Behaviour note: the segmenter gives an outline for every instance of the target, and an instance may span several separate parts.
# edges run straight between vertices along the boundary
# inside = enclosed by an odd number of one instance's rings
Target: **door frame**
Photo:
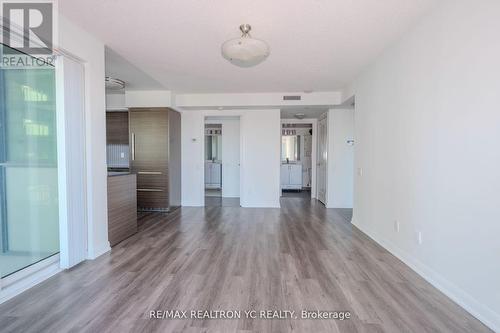
[[[317,133],[318,125],[318,119],[312,118],[306,118],[302,119],[281,119],[281,123],[280,128],[282,124],[312,124],[312,141],[311,164],[312,169],[311,180],[311,199],[316,199],[318,194],[317,189],[317,163],[318,141],[318,131]],[[282,194],[282,190],[280,185],[280,194]],[[281,152],[281,142],[280,143],[280,154]],[[279,137],[281,141],[281,132]],[[280,157],[280,164],[281,162],[281,155]]]
[[[229,119],[233,120],[237,119],[240,127],[239,134],[239,180],[239,198],[241,198],[241,188],[242,170],[241,166],[242,156],[243,148],[242,150],[241,129],[241,121],[242,115],[238,112],[233,112],[230,110],[223,110],[225,111],[218,110],[219,115],[213,115],[209,112],[206,112],[203,117],[203,132],[201,137],[203,138],[202,149],[203,180],[202,184],[203,188],[203,196],[202,198],[203,206],[205,206],[205,161],[205,124],[207,124],[207,120],[216,122],[218,121],[222,121],[225,119]],[[221,165],[221,197],[222,199],[223,173],[223,162]],[[222,136],[224,132],[222,125]]]
[[[328,121],[329,123],[328,116],[328,112],[323,113],[318,119],[318,131],[319,129],[319,122],[324,120],[326,124],[325,146],[326,151],[327,153],[327,157],[325,161],[325,174],[324,178],[325,186],[325,193],[324,202],[318,199],[318,201],[322,202],[325,206],[326,207],[327,206],[328,198],[328,144],[329,140]],[[319,152],[319,143],[318,141],[317,150],[317,154],[316,165],[319,166],[319,158],[321,154]],[[319,177],[316,180],[318,184],[319,181]],[[319,188],[319,186],[316,187]],[[319,136],[318,139],[319,141]]]

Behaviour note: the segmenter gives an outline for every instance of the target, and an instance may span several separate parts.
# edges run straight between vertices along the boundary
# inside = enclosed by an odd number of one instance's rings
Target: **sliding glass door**
[[[55,254],[59,252],[58,199],[57,150],[56,117],[55,73],[53,66],[46,66],[42,68],[0,68],[0,274],[2,278]],[[8,47],[0,44],[0,55]]]

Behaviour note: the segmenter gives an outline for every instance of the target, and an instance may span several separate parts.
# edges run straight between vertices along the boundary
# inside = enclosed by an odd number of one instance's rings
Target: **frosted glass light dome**
[[[242,32],[242,37],[226,41],[222,45],[221,50],[223,57],[235,65],[241,67],[252,67],[262,62],[269,56],[270,52],[268,44],[261,40],[253,38],[250,35],[251,26],[247,24],[244,24],[239,27]]]

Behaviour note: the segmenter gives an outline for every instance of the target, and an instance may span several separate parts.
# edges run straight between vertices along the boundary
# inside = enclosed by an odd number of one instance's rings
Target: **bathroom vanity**
[[[281,188],[285,190],[302,190],[303,186],[302,179],[302,164],[298,163],[281,163]]]

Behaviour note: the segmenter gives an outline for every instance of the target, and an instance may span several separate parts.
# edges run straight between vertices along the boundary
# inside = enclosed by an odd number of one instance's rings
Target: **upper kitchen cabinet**
[[[112,171],[124,170],[128,171],[129,167],[129,116],[128,111],[114,111],[110,112],[106,112],[107,160],[108,169]]]

